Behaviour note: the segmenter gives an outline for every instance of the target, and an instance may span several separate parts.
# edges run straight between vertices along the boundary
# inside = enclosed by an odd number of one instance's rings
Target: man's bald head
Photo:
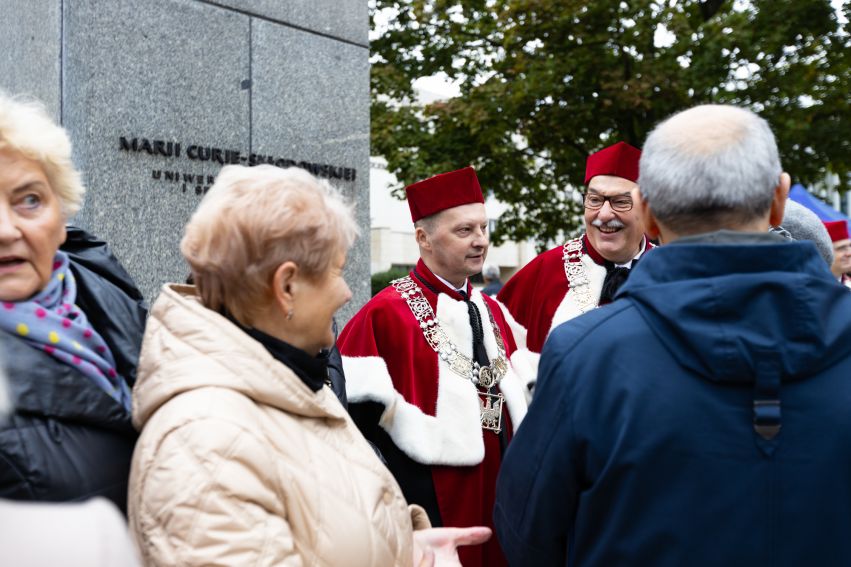
[[[749,110],[725,105],[703,105],[678,113],[664,121],[653,130],[645,142],[641,159],[639,184],[642,197],[657,221],[679,234],[691,234],[745,225],[766,216],[772,204],[776,187],[780,184],[782,171],[775,139],[767,122]]]

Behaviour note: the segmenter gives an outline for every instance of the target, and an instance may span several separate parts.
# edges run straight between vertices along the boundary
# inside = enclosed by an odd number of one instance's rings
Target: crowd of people
[[[788,200],[789,186],[769,124],[749,110],[723,105],[698,106],[666,118],[646,139],[641,150],[621,141],[588,156],[583,194],[584,232],[541,254],[502,285],[498,268],[485,265],[489,242],[484,193],[472,167],[437,175],[405,188],[421,258],[410,273],[376,294],[337,334],[334,313],[352,297],[342,273],[358,231],[350,205],[332,186],[297,168],[225,166],[187,224],[179,247],[191,271],[191,284],[166,284],[150,309],[106,243],[67,222],[82,205],[84,190],[67,133],[36,103],[0,97],[0,548],[13,564],[114,565],[541,566],[684,565],[842,565],[851,554],[845,534],[851,526],[850,433],[851,367],[851,241],[845,221],[823,224],[812,212]],[[489,285],[477,290],[469,279],[482,271]]]

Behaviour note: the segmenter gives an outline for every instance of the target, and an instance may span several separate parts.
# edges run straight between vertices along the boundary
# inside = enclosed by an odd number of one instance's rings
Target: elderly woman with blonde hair
[[[191,267],[196,286],[166,285],[154,306],[145,335],[138,382],[134,391],[134,422],[142,431],[134,456],[130,484],[130,522],[146,565],[271,565],[384,566],[458,562],[454,546],[486,540],[489,529],[430,529],[423,509],[407,504],[396,482],[355,426],[327,384],[327,367],[319,352],[333,344],[332,315],[352,297],[342,274],[348,251],[358,233],[350,209],[334,189],[299,168],[284,170],[265,165],[251,168],[226,166],[186,227],[181,249]]]
[[[80,176],[71,162],[71,144],[65,131],[50,119],[41,104],[10,98],[0,93],[0,349],[4,352],[15,411],[0,428],[0,497],[18,500],[45,501],[74,501],[103,495],[123,509],[126,503],[127,479],[136,434],[130,422],[130,391],[133,384],[146,313],[138,289],[102,242],[64,223],[81,207],[84,190]]]

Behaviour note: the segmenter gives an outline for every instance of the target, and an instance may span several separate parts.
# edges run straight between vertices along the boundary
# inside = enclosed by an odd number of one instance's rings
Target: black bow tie
[[[619,289],[626,281],[630,273],[630,269],[623,267],[616,267],[613,262],[606,261],[605,265],[607,272],[603,284],[599,304],[610,303]]]

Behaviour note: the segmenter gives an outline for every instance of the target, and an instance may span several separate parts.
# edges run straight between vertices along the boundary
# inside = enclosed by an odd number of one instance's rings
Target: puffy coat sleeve
[[[191,421],[172,430],[153,447],[145,446],[137,471],[134,463],[134,473],[139,479],[132,479],[130,518],[132,528],[147,566],[240,565],[274,565],[301,566],[303,562],[293,538],[287,518],[282,467],[274,462],[268,449],[258,437],[240,424],[212,418],[203,418]]]
[[[531,400],[531,392],[534,387],[537,377],[540,354],[529,350],[527,342],[527,330],[515,320],[507,306],[494,299],[492,303],[497,306],[500,315],[500,319],[510,334],[514,345],[508,354],[512,367],[526,387],[527,403]]]

